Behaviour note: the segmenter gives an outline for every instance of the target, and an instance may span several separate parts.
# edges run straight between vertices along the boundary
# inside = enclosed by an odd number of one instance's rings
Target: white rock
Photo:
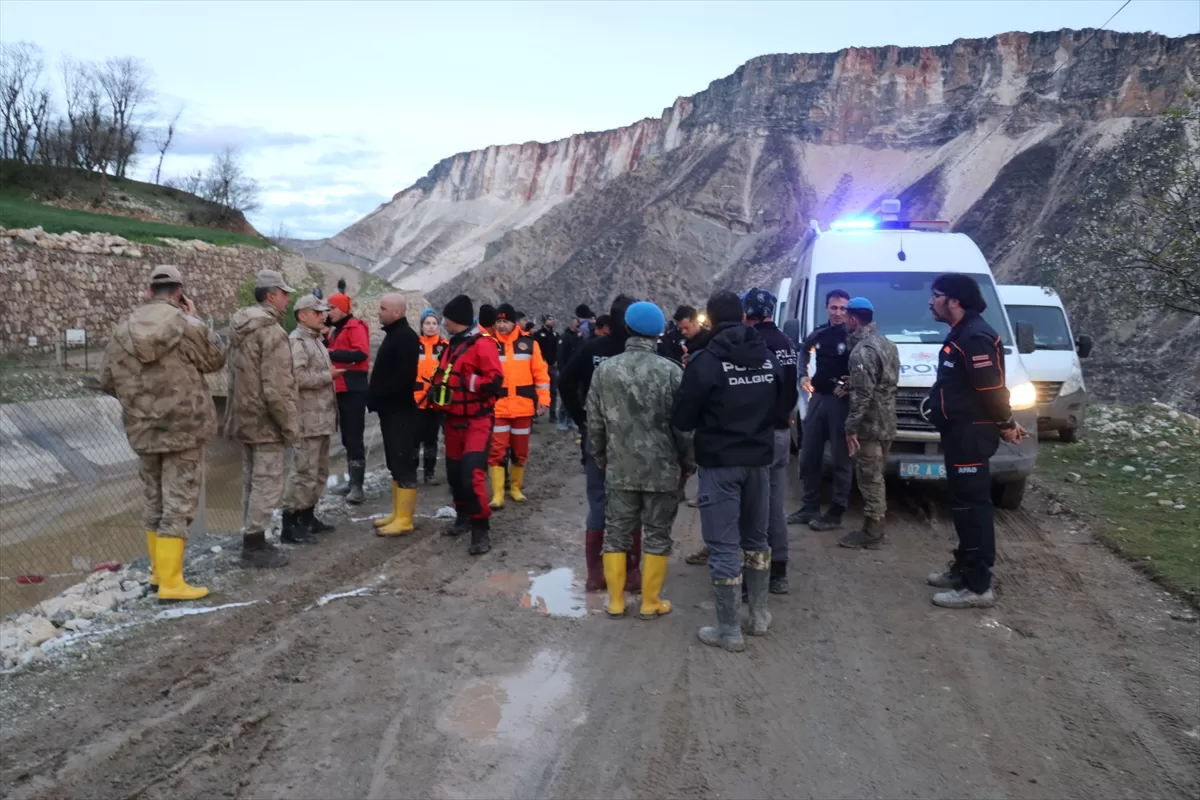
[[[90,619],[76,618],[65,623],[64,627],[72,631],[81,631],[90,628],[93,624]]]
[[[122,585],[120,580],[114,576],[107,578],[99,583],[99,591],[103,592],[107,591],[118,592],[122,590]]]
[[[49,620],[41,618],[36,618],[24,628],[23,638],[29,645],[34,646],[40,645],[44,642],[54,638],[58,635],[58,630]]]
[[[19,666],[25,667],[38,662],[45,661],[47,657],[45,652],[41,649],[36,647],[24,652],[19,659]]]
[[[1127,465],[1122,467],[1122,472],[1127,473],[1134,473],[1137,471],[1136,467],[1131,466]]]
[[[1173,507],[1177,504],[1172,500],[1159,500],[1158,505],[1165,507]]]
[[[1149,498],[1154,498],[1158,497],[1158,493],[1156,492],[1149,492],[1144,495],[1144,497]]]
[[[118,601],[116,594],[110,590],[100,592],[90,599],[91,604],[100,611],[106,611],[110,610],[116,606]]]
[[[120,585],[123,592],[128,592],[141,589],[141,584],[135,580],[123,580]]]
[[[1174,511],[1175,510],[1184,510],[1188,507],[1184,504],[1177,504],[1173,506]]]
[[[1073,472],[1068,472],[1066,476],[1066,482],[1071,483],[1078,483],[1082,480],[1082,476],[1080,474]]]
[[[86,593],[87,583],[79,583],[67,588],[63,593],[64,596],[81,596]]]
[[[214,554],[218,554],[222,552],[222,547],[218,545],[215,545],[210,548],[210,552]]]
[[[119,604],[126,603],[141,598],[143,594],[143,588],[139,585],[132,589],[121,593],[117,595],[117,600]]]
[[[57,615],[65,612],[74,601],[73,596],[62,596],[50,598],[41,602],[37,607],[38,613],[47,618],[53,619]]]

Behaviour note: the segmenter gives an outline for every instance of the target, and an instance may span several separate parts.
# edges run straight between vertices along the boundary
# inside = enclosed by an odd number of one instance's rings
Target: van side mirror
[[[799,347],[801,341],[800,332],[800,325],[799,320],[793,318],[783,321],[782,331],[792,340],[794,347]]]
[[[1093,340],[1091,336],[1087,334],[1081,334],[1076,341],[1076,350],[1080,358],[1088,358],[1093,348]]]
[[[1016,326],[1017,349],[1020,354],[1029,354],[1035,352],[1036,348],[1033,325],[1027,321],[1017,321]]]

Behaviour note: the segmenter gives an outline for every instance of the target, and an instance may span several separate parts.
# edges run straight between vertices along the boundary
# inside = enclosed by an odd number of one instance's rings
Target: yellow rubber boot
[[[413,520],[418,490],[398,488],[396,492],[397,499],[395,519],[392,523],[377,530],[377,535],[384,536],[393,536],[405,534],[414,531],[414,524]]]
[[[510,467],[510,494],[513,500],[517,502],[525,502],[527,498],[522,492],[525,469],[525,465],[514,465]]]
[[[156,561],[159,577],[157,597],[161,600],[193,600],[203,598],[209,594],[209,589],[202,587],[192,587],[184,581],[182,571],[185,539],[171,537],[157,537],[156,546]]]
[[[505,499],[504,495],[505,469],[503,465],[495,466],[489,468],[492,492],[492,499],[490,505],[491,509],[500,509],[504,507]]]
[[[603,560],[604,573],[608,591],[608,602],[606,606],[606,610],[609,616],[614,618],[624,616],[625,612],[625,598],[624,594],[626,575],[627,554],[623,552],[617,553],[603,553]]]
[[[643,554],[642,575],[642,602],[639,616],[643,619],[653,619],[671,612],[672,607],[670,602],[659,597],[664,583],[668,557],[663,555]]]
[[[391,487],[392,512],[387,516],[374,521],[373,525],[377,528],[382,528],[392,524],[396,520],[398,505],[398,497],[399,487],[393,480]]]
[[[150,570],[149,585],[156,591],[159,585],[159,580],[157,568],[157,535],[156,531],[146,530],[147,542],[147,548],[149,556]]]

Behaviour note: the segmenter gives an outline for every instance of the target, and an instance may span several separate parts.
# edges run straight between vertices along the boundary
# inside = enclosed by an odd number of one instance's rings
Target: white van
[[[1022,356],[1022,361],[1036,389],[1037,403],[1037,422],[1039,431],[1057,431],[1061,440],[1067,442],[1079,441],[1087,399],[1080,359],[1089,357],[1092,347],[1092,338],[1085,334],[1075,340],[1060,296],[1051,288],[1038,286],[1000,285],[997,290],[1012,323],[1027,322],[1034,328],[1035,352]]]
[[[827,321],[824,311],[826,294],[835,289],[872,300],[879,331],[898,346],[901,368],[897,402],[897,435],[889,454],[888,475],[907,480],[944,480],[946,475],[939,434],[921,409],[936,376],[939,349],[949,331],[946,325],[935,321],[929,309],[932,281],[947,271],[970,274],[978,281],[989,306],[983,316],[1001,337],[1006,352],[1005,373],[1015,420],[1032,433],[1036,430],[1035,391],[1018,355],[1017,339],[997,295],[993,275],[981,252],[967,235],[944,232],[947,223],[899,221],[897,201],[885,201],[884,207],[891,217],[835,221],[828,232],[813,221],[792,275],[783,328],[798,343],[817,326]],[[1021,505],[1028,477],[1036,464],[1037,440],[1035,434],[1016,445],[1002,443],[990,462],[995,505],[1012,510]],[[1033,334],[1028,325],[1020,326],[1021,352],[1033,352]],[[808,398],[803,391],[796,416],[802,421]]]

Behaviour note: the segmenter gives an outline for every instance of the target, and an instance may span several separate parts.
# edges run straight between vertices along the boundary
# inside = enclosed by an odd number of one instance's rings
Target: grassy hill
[[[8,228],[28,228],[40,226],[49,233],[100,232],[122,236],[130,240],[153,244],[158,238],[197,239],[218,245],[239,244],[268,248],[271,244],[255,231],[240,213],[222,215],[220,207],[181,190],[125,179],[108,178],[104,202],[100,200],[101,186],[98,177],[80,170],[51,169],[0,161],[0,226]]]

